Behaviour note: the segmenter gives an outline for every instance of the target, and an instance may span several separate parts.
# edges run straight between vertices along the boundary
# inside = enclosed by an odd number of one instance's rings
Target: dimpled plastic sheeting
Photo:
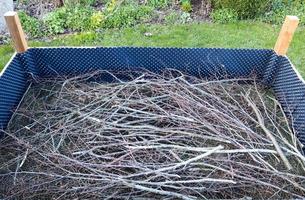
[[[31,83],[36,83],[41,78],[61,76],[71,76],[78,75],[98,70],[131,70],[141,68],[149,70],[156,73],[168,68],[176,69],[198,77],[222,78],[233,78],[255,76],[259,82],[273,90],[277,98],[280,102],[296,133],[303,144],[305,144],[305,129],[304,125],[305,117],[305,84],[299,77],[295,71],[293,66],[287,57],[277,56],[273,50],[265,49],[249,49],[193,48],[155,48],[133,47],[115,47],[109,48],[98,47],[94,48],[32,48],[22,54],[17,54],[7,66],[0,79],[0,129],[5,129],[14,111],[20,102],[24,94]],[[114,81],[110,76],[104,76],[102,81]]]

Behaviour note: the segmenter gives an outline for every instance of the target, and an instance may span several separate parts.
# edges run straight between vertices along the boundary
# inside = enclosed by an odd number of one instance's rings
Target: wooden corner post
[[[5,15],[4,15],[8,29],[12,38],[15,48],[18,53],[22,53],[26,51],[28,48],[27,42],[25,38],[25,37],[20,21],[17,13],[12,11],[5,13]]]
[[[286,18],[279,34],[277,41],[275,45],[274,50],[277,54],[282,56],[286,55],[287,52],[295,31],[298,26],[299,21],[298,17],[294,16],[286,16]]]

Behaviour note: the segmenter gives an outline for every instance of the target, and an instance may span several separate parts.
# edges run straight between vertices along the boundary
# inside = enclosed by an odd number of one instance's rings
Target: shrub
[[[152,12],[152,7],[146,6],[134,6],[128,5],[130,6],[122,6],[115,9],[112,13],[108,13],[106,16],[105,20],[104,27],[109,28],[117,28],[136,25],[135,24],[139,21],[148,18]]]
[[[212,2],[213,7],[215,10],[224,9],[235,10],[238,15],[239,20],[240,19],[253,19],[259,16],[260,16],[266,12],[270,9],[271,0],[211,0]]]
[[[29,36],[34,38],[43,36],[42,25],[39,20],[26,14],[26,13],[22,11],[18,13],[22,26],[24,30],[28,35]]]
[[[218,9],[220,10],[216,10],[211,13],[211,17],[213,21],[213,22],[220,23],[232,23],[237,21],[238,19],[238,14],[232,9]]]

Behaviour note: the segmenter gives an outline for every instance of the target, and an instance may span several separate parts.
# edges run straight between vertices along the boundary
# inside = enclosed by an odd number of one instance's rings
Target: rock
[[[5,22],[4,15],[7,11],[13,11],[14,7],[13,4],[13,0],[0,0],[0,33],[2,32],[6,32],[6,26]]]
[[[144,36],[149,37],[153,36],[153,34],[149,32],[145,32],[144,35]]]

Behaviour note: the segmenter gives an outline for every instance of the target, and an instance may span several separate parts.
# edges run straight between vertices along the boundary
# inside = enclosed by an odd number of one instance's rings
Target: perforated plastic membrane
[[[20,55],[16,55],[3,73],[1,77],[0,78],[0,127],[1,129],[5,129],[10,118],[12,114],[21,100],[21,99],[23,95],[30,83],[27,77],[24,69],[21,63],[20,59]]]
[[[288,58],[277,56],[273,50],[255,49],[218,49],[196,48],[147,48],[117,47],[115,48],[33,48],[22,54],[16,55],[3,74],[0,78],[0,128],[5,129],[10,118],[30,83],[36,81],[40,78],[60,76],[70,76],[77,75],[97,70],[132,70],[143,68],[157,73],[167,68],[173,68],[198,77],[234,78],[241,77],[247,77],[254,74],[261,83],[273,89],[277,98],[280,102],[287,116],[292,119],[292,125],[302,142],[305,144],[305,84],[298,76]],[[112,81],[111,77],[105,76],[103,81]]]
[[[253,73],[262,74],[270,56],[273,52],[269,50],[246,50],[234,49],[230,50],[224,49],[183,48],[138,48],[122,47],[120,48],[78,48],[80,49],[66,48],[36,49],[32,49],[27,53],[31,54],[36,62],[38,73],[40,77],[47,77],[59,75],[67,75],[84,73],[100,69],[122,70],[140,68],[144,68],[155,72],[159,72],[166,68],[175,68],[194,75],[217,75],[225,74],[231,76],[245,76]]]

